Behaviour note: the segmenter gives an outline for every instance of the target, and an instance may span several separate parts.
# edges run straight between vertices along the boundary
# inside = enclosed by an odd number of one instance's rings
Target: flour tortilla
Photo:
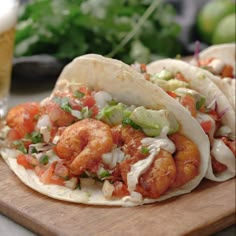
[[[226,44],[222,44],[216,45],[211,46],[204,50],[199,53],[199,60],[203,60],[211,58],[214,58],[219,59],[225,63],[225,64],[230,65],[233,67],[233,71],[234,79],[230,78],[221,78],[206,71],[206,73],[211,80],[219,87],[226,96],[228,99],[234,110],[236,110],[236,79],[235,80],[236,74],[236,44],[234,43],[230,43]],[[194,65],[197,65],[197,61],[195,57],[190,63]]]
[[[231,129],[234,136],[235,136],[235,112],[226,97],[218,87],[213,83],[211,79],[212,75],[206,71],[194,66],[192,66],[185,62],[179,60],[171,59],[164,59],[154,62],[150,63],[147,67],[147,72],[151,74],[156,73],[162,70],[162,69],[166,69],[171,72],[175,73],[180,71],[185,77],[185,78],[189,83],[191,88],[197,91],[200,91],[202,95],[206,96],[206,103],[207,105],[211,104],[214,99],[216,100],[217,104],[217,109],[219,113],[226,111],[222,118],[222,123],[227,126]],[[214,174],[212,169],[211,160],[210,158],[210,164],[206,176],[206,178],[216,181],[224,181],[228,179],[233,178],[235,175],[236,170],[235,159],[232,155],[227,157],[216,159],[227,166],[227,170],[217,175]]]
[[[143,76],[136,72],[127,65],[119,61],[102,57],[98,55],[85,55],[75,59],[64,68],[57,82],[53,93],[59,90],[70,90],[79,85],[84,85],[92,89],[106,91],[112,95],[115,100],[127,104],[139,105],[146,106],[153,109],[165,108],[172,111],[180,123],[181,127],[181,133],[193,141],[198,147],[200,152],[201,158],[200,172],[198,176],[180,188],[170,191],[157,199],[149,199],[145,198],[142,202],[135,202],[128,199],[108,200],[103,196],[101,183],[86,184],[79,190],[71,190],[64,187],[52,185],[45,185],[40,182],[34,172],[29,170],[25,170],[22,166],[17,165],[16,161],[17,151],[4,148],[1,149],[1,153],[4,159],[9,166],[22,181],[31,188],[41,193],[53,198],[72,202],[99,205],[131,206],[155,202],[159,201],[190,192],[199,185],[200,181],[205,177],[209,161],[209,142],[207,137],[201,129],[199,125],[188,113],[185,109],[158,87],[138,78]]]

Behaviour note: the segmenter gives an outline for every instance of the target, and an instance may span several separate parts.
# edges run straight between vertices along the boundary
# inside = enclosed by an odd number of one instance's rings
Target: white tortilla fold
[[[234,136],[235,136],[235,112],[227,99],[227,98],[211,79],[212,75],[206,71],[182,61],[173,59],[165,59],[153,62],[147,65],[147,72],[151,74],[159,72],[163,69],[167,69],[169,71],[174,73],[181,72],[189,83],[191,88],[201,92],[206,98],[206,103],[207,105],[211,104],[215,99],[217,103],[217,109],[219,113],[226,111],[222,118],[222,123],[227,126],[231,129]],[[226,153],[231,152],[227,146],[227,150],[225,150],[224,153],[224,158],[220,157],[215,159],[227,166],[227,170],[217,175],[214,174],[212,169],[211,160],[208,170],[206,174],[206,178],[215,181],[224,181],[231,178],[235,177],[236,169],[235,158],[233,154],[229,155],[225,154]],[[221,145],[217,142],[213,145],[217,145],[218,148]]]
[[[221,78],[208,72],[208,76],[222,91],[227,97],[233,107],[234,110],[236,110],[236,78],[235,80],[236,74],[236,44],[234,43],[227,43],[229,44],[224,44],[214,45],[207,48],[199,53],[199,60],[203,60],[207,59],[212,58],[220,59],[223,62],[228,65],[231,65],[233,68],[234,79],[230,78]],[[197,59],[195,58],[189,62],[192,63],[190,64],[197,65]]]
[[[177,189],[173,189],[157,199],[145,199],[141,202],[135,202],[127,198],[112,200],[104,198],[102,191],[102,187],[100,183],[85,187],[80,190],[71,190],[64,187],[52,185],[45,185],[40,182],[34,172],[26,170],[17,164],[15,158],[17,154],[15,151],[4,148],[1,149],[1,154],[6,162],[15,173],[26,185],[35,190],[50,197],[66,201],[81,203],[98,205],[131,206],[155,202],[159,201],[190,192],[197,187],[206,174],[209,162],[209,142],[207,137],[198,124],[183,107],[158,87],[146,81],[137,78],[143,76],[127,65],[117,60],[110,59],[97,55],[90,54],[76,58],[64,68],[57,82],[53,93],[59,90],[73,90],[80,85],[84,85],[97,91],[102,90],[110,93],[115,100],[130,105],[135,105],[144,106],[153,109],[165,108],[171,110],[181,125],[181,132],[198,146],[201,157],[200,174],[183,186]]]

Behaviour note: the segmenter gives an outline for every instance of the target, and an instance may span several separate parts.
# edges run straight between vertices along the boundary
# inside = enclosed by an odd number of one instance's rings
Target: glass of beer
[[[12,61],[13,55],[14,41],[15,27],[17,20],[17,16],[19,3],[18,0],[0,0],[0,118],[4,117],[6,114],[8,106],[8,100],[11,81]]]

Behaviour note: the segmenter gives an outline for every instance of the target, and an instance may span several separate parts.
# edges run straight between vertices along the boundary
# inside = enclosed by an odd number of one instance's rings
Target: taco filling
[[[143,106],[129,106],[114,100],[110,94],[104,91],[93,91],[81,85],[74,93],[58,91],[40,103],[27,103],[16,106],[9,111],[6,119],[7,125],[6,138],[8,147],[17,151],[17,164],[23,167],[29,171],[33,171],[44,185],[57,185],[64,186],[70,189],[82,189],[89,183],[101,182],[103,194],[106,199],[130,199],[135,202],[141,202],[143,198],[158,198],[170,190],[180,187],[198,176],[201,163],[198,147],[190,140],[180,133],[180,124],[174,115],[167,109],[153,110]],[[167,89],[171,94],[182,103],[186,104],[194,115],[202,119],[201,124],[212,138],[220,137],[224,144],[230,147],[231,141],[229,133],[223,131],[227,128],[219,128],[220,121],[216,106],[212,108],[205,108],[204,99],[200,94],[195,95],[187,89],[178,90],[175,86],[175,89]]]
[[[234,79],[235,77],[233,71],[234,73],[234,69],[232,65],[228,64],[225,63],[225,62],[218,58],[210,57],[210,58],[198,60],[197,62],[197,66],[207,70],[214,74],[215,75],[219,76],[221,78],[229,78]]]
[[[227,112],[227,108],[219,113],[216,99],[212,100],[210,104],[206,102],[206,98],[201,92],[191,88],[189,81],[181,72],[172,72],[166,69],[163,69],[157,73],[149,74],[146,69],[146,65],[140,65],[136,64],[133,67],[140,72],[144,74],[145,79],[148,80],[162,88],[169,95],[176,100],[188,110],[191,114],[199,123],[204,131],[208,136],[210,141],[211,147],[211,157],[212,169],[215,175],[222,173],[227,170],[227,166],[217,160],[221,160],[229,158],[234,159],[236,155],[236,145],[235,136],[232,129],[226,125],[222,123],[222,118]]]

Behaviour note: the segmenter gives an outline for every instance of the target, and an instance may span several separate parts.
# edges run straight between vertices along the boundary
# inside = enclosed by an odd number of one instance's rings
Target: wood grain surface
[[[222,183],[216,183],[205,180],[192,193],[184,195],[159,203],[135,207],[98,207],[78,204],[68,203],[51,199],[34,191],[22,184],[20,180],[11,172],[0,157],[0,211],[18,223],[41,235],[61,235],[65,236],[82,235],[90,235],[103,236],[110,235],[114,236],[137,235],[146,235],[150,236],[155,235],[167,236],[182,235],[200,235],[202,236],[211,234],[229,226],[235,223],[235,178]]]

